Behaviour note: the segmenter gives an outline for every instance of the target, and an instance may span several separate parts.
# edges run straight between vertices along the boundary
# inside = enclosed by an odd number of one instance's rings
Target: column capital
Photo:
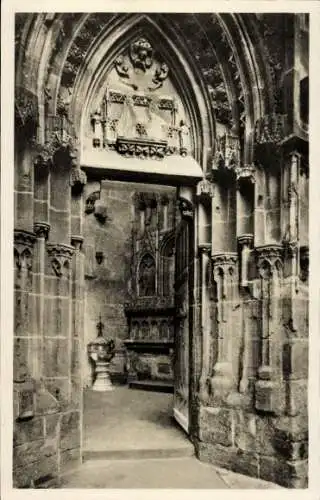
[[[248,247],[252,247],[254,239],[254,238],[253,234],[245,234],[238,236],[238,238],[237,238],[239,246],[242,248],[246,246]]]
[[[198,245],[198,251],[199,255],[201,255],[203,254],[208,256],[211,257],[211,250],[212,252],[211,244],[200,244],[202,245]]]
[[[14,245],[23,245],[21,246],[32,248],[36,240],[36,235],[32,232],[26,230],[14,229]]]
[[[50,229],[50,224],[49,224],[45,222],[35,222],[34,225],[34,231],[36,235],[37,238],[43,238],[47,240],[48,238],[49,233]]]
[[[236,252],[224,252],[222,253],[213,253],[211,256],[212,263],[214,267],[221,266],[228,266],[232,265],[234,266],[237,264],[238,260],[238,256]]]
[[[81,251],[84,239],[82,236],[78,235],[72,235],[71,238],[71,244],[76,250]]]

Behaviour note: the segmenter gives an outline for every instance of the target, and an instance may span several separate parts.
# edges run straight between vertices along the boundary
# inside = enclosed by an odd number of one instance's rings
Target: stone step
[[[194,456],[194,448],[191,443],[183,447],[170,448],[138,449],[108,450],[83,450],[83,460],[84,462],[92,460],[123,460],[130,459],[130,460],[149,459],[182,458]]]
[[[133,381],[129,383],[129,387],[132,389],[142,390],[149,391],[160,392],[172,394],[174,391],[173,385],[174,384],[163,381],[156,381],[145,380],[141,381]]]

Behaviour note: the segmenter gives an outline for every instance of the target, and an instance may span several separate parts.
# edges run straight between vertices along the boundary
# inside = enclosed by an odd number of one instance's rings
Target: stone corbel
[[[240,283],[241,287],[248,287],[248,272],[249,258],[253,245],[253,241],[254,239],[253,234],[245,234],[238,237],[238,244],[240,249],[241,259],[241,274]]]

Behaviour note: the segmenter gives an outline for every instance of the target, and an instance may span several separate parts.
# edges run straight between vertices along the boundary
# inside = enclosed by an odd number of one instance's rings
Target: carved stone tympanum
[[[106,92],[100,105],[92,110],[90,121],[93,147],[115,151],[126,158],[151,159],[161,160],[168,155],[178,155],[185,156],[191,154],[191,135],[190,126],[182,102],[172,84],[170,79],[171,71],[169,67],[157,53],[156,49],[145,36],[141,36],[132,42],[115,60],[109,75]]]

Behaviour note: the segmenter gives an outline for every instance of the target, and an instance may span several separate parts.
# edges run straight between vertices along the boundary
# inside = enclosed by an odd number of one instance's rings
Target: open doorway
[[[84,224],[85,280],[85,309],[83,373],[84,404],[83,431],[83,459],[100,457],[111,458],[139,456],[149,457],[166,456],[186,456],[194,451],[184,431],[188,431],[188,359],[189,353],[187,344],[189,325],[186,313],[188,306],[188,280],[184,280],[187,249],[185,227],[178,214],[176,188],[172,186],[103,180],[88,182],[85,189],[86,213]],[[109,373],[114,390],[103,392],[93,390],[97,368],[88,355],[87,346],[96,339],[99,332],[106,339],[111,339],[115,345],[115,354],[109,366]],[[176,259],[176,244],[178,244],[180,259]],[[178,276],[179,289],[174,286]]]

